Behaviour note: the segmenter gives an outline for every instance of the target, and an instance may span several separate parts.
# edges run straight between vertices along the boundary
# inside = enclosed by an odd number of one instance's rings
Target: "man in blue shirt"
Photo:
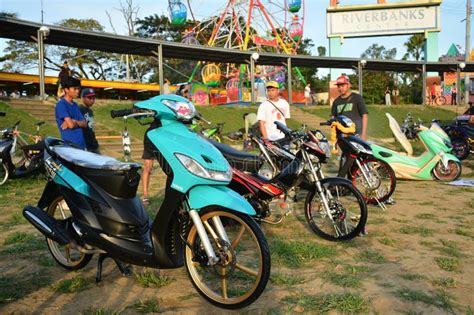
[[[64,97],[61,98],[56,105],[55,114],[57,125],[62,139],[76,144],[80,148],[85,150],[86,146],[82,128],[86,128],[87,124],[79,107],[73,100],[79,96],[80,88],[80,80],[72,77],[67,77],[62,83],[64,90]]]

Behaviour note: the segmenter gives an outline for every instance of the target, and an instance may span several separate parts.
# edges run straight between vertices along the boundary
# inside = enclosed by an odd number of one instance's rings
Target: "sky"
[[[118,34],[126,34],[126,27],[123,18],[118,10],[120,6],[119,0],[87,0],[75,1],[53,0],[0,0],[0,11],[16,13],[20,19],[37,22],[41,22],[41,2],[43,3],[44,19],[44,24],[53,24],[68,18],[92,18],[97,20],[105,27],[107,32],[113,32],[106,13],[109,12],[114,26]],[[466,0],[444,0],[441,6],[441,21],[442,29],[439,35],[439,55],[445,54],[452,43],[460,46],[463,54],[465,45],[465,24],[463,20],[466,16]],[[311,38],[315,45],[313,54],[317,55],[316,47],[321,46],[328,48],[329,44],[326,34],[326,9],[329,4],[329,0],[305,0],[304,37]],[[357,58],[371,45],[375,43],[390,48],[397,48],[397,54],[396,59],[401,59],[406,51],[403,45],[407,40],[409,36],[388,36],[386,37],[376,37],[349,39],[344,39],[342,53],[344,57],[353,57]],[[225,5],[226,0],[190,0],[193,12],[198,20],[217,13]],[[139,19],[153,14],[167,14],[168,0],[133,0],[134,4],[139,7],[138,15]],[[348,5],[374,3],[378,0],[340,0],[340,5]],[[0,56],[4,48],[6,40],[0,38]],[[262,4],[269,3],[276,0],[261,0]],[[387,0],[387,2],[404,2],[408,1]]]

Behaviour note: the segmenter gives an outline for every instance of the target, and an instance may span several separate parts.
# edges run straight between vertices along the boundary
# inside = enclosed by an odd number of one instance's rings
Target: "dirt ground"
[[[187,276],[184,268],[160,271],[159,279],[167,279],[162,287],[146,288],[135,276],[123,277],[111,261],[106,259],[102,282],[98,287],[94,281],[97,260],[93,259],[82,271],[69,272],[55,264],[44,244],[44,239],[20,215],[23,204],[36,202],[44,184],[41,179],[10,182],[0,188],[0,314],[42,313],[47,314],[117,314],[130,314],[156,312],[192,314],[199,313],[213,314],[232,313],[315,313],[444,314],[448,313],[474,314],[474,229],[474,188],[451,186],[436,182],[399,181],[395,195],[396,203],[384,211],[376,207],[369,207],[368,235],[343,243],[335,243],[323,240],[312,233],[305,221],[301,203],[296,204],[294,211],[282,224],[275,226],[263,225],[272,255],[272,277],[261,297],[247,308],[237,311],[223,311],[211,305],[198,295]],[[472,160],[462,170],[470,179],[474,177],[474,164]],[[157,173],[153,177],[155,193],[160,194],[161,176]],[[144,268],[134,267],[134,274],[144,273]],[[156,207],[158,201],[156,197],[151,207]]]

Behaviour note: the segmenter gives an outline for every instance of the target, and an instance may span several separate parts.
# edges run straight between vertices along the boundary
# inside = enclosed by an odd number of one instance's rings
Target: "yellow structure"
[[[85,87],[122,90],[151,91],[159,92],[160,88],[158,84],[139,83],[116,81],[95,80],[85,79],[81,79],[81,86]],[[0,81],[9,82],[31,83],[35,83],[39,84],[39,75],[24,74],[0,72]],[[45,76],[45,85],[57,85],[58,78],[51,76]]]

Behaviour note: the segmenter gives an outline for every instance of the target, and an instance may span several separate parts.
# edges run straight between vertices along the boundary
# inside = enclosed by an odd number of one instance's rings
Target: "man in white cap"
[[[275,81],[270,81],[266,84],[267,94],[267,100],[261,103],[258,109],[257,115],[257,119],[259,123],[259,128],[263,139],[274,141],[284,138],[284,134],[278,130],[274,122],[278,121],[286,125],[286,119],[290,119],[290,108],[287,101],[279,96],[279,84]]]

